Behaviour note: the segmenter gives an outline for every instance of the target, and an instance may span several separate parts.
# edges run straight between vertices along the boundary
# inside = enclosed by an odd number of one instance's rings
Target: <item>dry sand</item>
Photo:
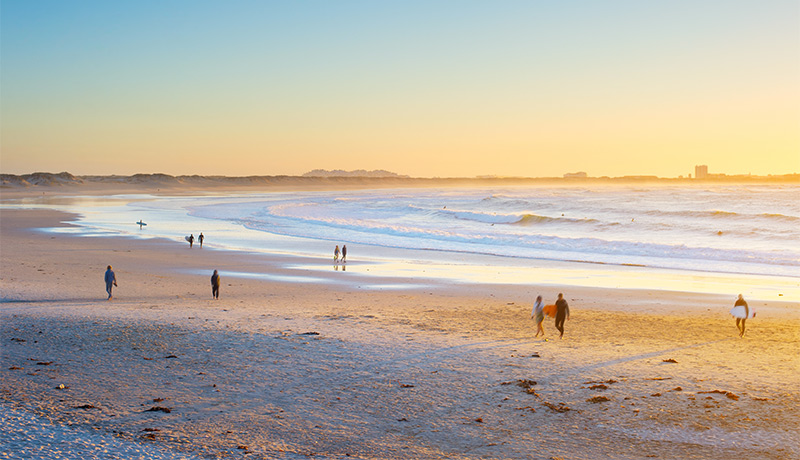
[[[1,210],[0,215],[0,319],[0,403],[5,428],[34,413],[89,440],[100,434],[138,445],[207,458],[357,458],[367,459],[446,458],[618,459],[661,458],[800,458],[800,306],[789,302],[750,302],[759,311],[742,340],[728,312],[735,298],[669,292],[617,291],[575,287],[434,285],[424,290],[365,289],[342,272],[329,271],[334,283],[322,285],[226,277],[226,271],[282,272],[283,258],[200,249],[170,241],[64,236],[30,230],[58,225],[70,216],[42,210]],[[558,339],[550,318],[545,323],[548,341],[536,338],[529,311],[536,293],[551,301],[562,290],[573,311],[563,340]],[[108,264],[114,265],[119,283],[113,301],[106,301],[102,275]],[[6,430],[0,436],[12,456],[36,451]],[[222,274],[221,300],[212,301],[209,278],[214,268]],[[111,448],[107,458],[129,458]],[[329,264],[328,257],[303,263]],[[206,275],[186,274],[200,268]]]

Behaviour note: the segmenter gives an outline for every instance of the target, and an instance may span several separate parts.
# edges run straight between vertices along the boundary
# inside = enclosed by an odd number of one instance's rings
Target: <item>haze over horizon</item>
[[[594,176],[581,172],[549,176],[500,175],[456,176],[413,176],[400,174],[385,170],[324,170],[317,169],[301,174],[255,174],[233,175],[205,174],[171,174],[158,171],[143,171],[127,174],[74,174],[68,171],[37,171],[16,174],[1,172],[5,185],[23,185],[28,183],[27,179],[35,178],[36,185],[51,185],[56,182],[65,183],[78,181],[82,179],[101,182],[110,179],[118,180],[128,178],[138,181],[150,179],[157,181],[163,177],[181,179],[213,179],[225,183],[225,179],[254,178],[352,178],[428,180],[529,180],[571,179],[632,180],[636,181],[652,179],[660,180],[701,179],[708,181],[720,180],[728,182],[739,179],[749,181],[762,179],[783,181],[788,180],[796,181],[800,177],[800,173],[758,175],[752,174],[728,174],[724,172],[711,172],[705,177],[696,177],[692,173],[671,177],[651,175],[633,174],[618,176]]]
[[[710,173],[772,175],[800,173],[800,4],[794,0],[673,2],[434,2],[257,2],[90,2],[4,1],[0,5],[0,173],[68,172],[79,176],[159,172],[174,175],[300,175],[313,169],[384,170],[415,177],[453,177],[498,176],[551,177],[579,171],[595,176],[654,175],[667,178],[693,174],[694,165],[708,164]]]

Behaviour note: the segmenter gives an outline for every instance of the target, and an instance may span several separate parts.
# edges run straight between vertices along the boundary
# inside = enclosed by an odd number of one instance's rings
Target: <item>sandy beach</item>
[[[800,10],[797,1],[747,2],[365,2],[191,1],[145,2],[0,0],[0,460],[345,460],[800,460]],[[559,312],[538,323],[532,311],[538,296]],[[112,267],[117,280],[111,296],[107,267]]]
[[[339,271],[324,272],[331,282],[318,284],[226,277],[226,272],[252,271],[281,275],[284,257],[192,248],[174,241],[72,236],[34,230],[67,224],[71,216],[50,210],[3,210],[0,215],[1,256],[0,291],[0,408],[3,412],[2,458],[45,458],[68,438],[86,442],[65,444],[63,458],[113,439],[90,458],[299,458],[422,459],[449,458],[546,459],[743,458],[800,459],[800,306],[791,301],[752,301],[759,315],[748,322],[746,337],[740,339],[729,311],[736,296],[565,286],[452,285],[430,281],[418,289],[368,288]],[[530,310],[537,293],[550,303],[562,291],[572,308],[564,339],[559,339],[551,318],[545,320],[546,341],[536,337]],[[106,301],[102,272],[113,264],[118,281],[113,301]],[[215,268],[223,276],[220,300],[212,300],[209,278]],[[61,430],[54,436],[30,436],[31,430],[10,429],[29,425]],[[329,264],[328,258],[302,260],[303,264]],[[382,280],[385,287],[403,280]]]

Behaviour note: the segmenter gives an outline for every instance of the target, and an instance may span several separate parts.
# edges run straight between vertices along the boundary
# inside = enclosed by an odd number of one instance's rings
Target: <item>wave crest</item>
[[[776,213],[765,213],[758,215],[761,217],[778,220],[792,222],[800,222],[800,217],[794,216],[790,216],[782,214]]]
[[[558,221],[558,218],[554,218],[533,214],[525,214],[520,218],[513,224],[526,225],[531,225],[552,222]]]

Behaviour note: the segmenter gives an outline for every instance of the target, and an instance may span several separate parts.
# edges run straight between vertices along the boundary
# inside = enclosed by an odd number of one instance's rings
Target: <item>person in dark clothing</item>
[[[188,238],[187,241],[189,242],[190,246],[190,248],[192,248],[194,240],[194,237],[192,233]]]
[[[214,270],[213,274],[211,277],[212,293],[212,297],[216,299],[220,298],[219,297],[220,279],[220,277],[217,270]]]
[[[563,294],[559,292],[558,298],[555,304],[556,306],[555,327],[559,330],[561,339],[563,338],[564,330],[564,325],[565,319],[568,320],[570,316],[569,311],[569,307],[567,301],[563,298]]]
[[[106,285],[106,290],[108,294],[108,300],[112,300],[112,288],[117,285],[116,277],[111,265],[109,265],[106,270],[104,278]]]
[[[743,298],[742,294],[739,294],[738,298],[735,302],[734,307],[743,306],[745,310],[745,318],[736,318],[736,324],[737,328],[740,332],[740,337],[743,337],[745,330],[745,324],[746,318],[750,315],[750,311],[747,302]]]
[[[202,248],[204,239],[204,236],[202,232],[201,232],[198,237],[198,240],[201,248]]]
[[[342,262],[345,263],[346,263],[347,249],[346,245],[343,245],[342,248]]]

